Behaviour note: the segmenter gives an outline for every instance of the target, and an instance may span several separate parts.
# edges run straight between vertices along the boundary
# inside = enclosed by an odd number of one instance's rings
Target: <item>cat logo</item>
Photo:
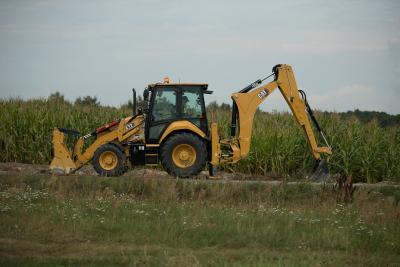
[[[261,100],[262,99],[268,95],[269,93],[269,91],[264,89],[265,90],[262,90],[259,94],[258,92],[258,96]]]

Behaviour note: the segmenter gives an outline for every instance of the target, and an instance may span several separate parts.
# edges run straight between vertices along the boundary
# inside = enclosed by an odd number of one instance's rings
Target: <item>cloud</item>
[[[297,53],[315,53],[320,54],[350,52],[371,52],[387,50],[391,44],[400,42],[400,36],[379,36],[379,34],[371,36],[370,33],[365,31],[352,29],[325,29],[309,30],[302,31],[293,38],[295,39],[284,43],[282,48],[284,52]]]
[[[133,84],[141,86],[167,73],[177,80],[181,78],[187,81],[207,81],[216,91],[209,99],[229,101],[231,91],[268,72],[275,63],[287,62],[299,69],[299,80],[307,81],[305,88],[319,88],[317,96],[310,91],[309,97],[319,108],[343,111],[347,109],[362,108],[371,110],[376,108],[391,112],[400,112],[393,100],[400,96],[393,88],[400,88],[400,40],[398,6],[397,2],[349,1],[335,1],[330,3],[307,0],[269,4],[265,1],[231,1],[228,10],[226,3],[216,1],[142,0],[123,2],[116,4],[109,1],[84,2],[78,5],[65,1],[38,0],[33,2],[25,1],[0,1],[0,97],[15,94],[30,97],[49,94],[53,88],[64,88],[71,98],[95,92],[106,104],[117,104],[126,100],[123,89]],[[277,91],[265,104],[266,109],[286,110],[287,106]],[[120,97],[110,93],[109,87],[121,89]],[[333,88],[339,88],[334,91],[325,91]]]
[[[361,84],[355,84],[353,85],[348,85],[332,91],[322,94],[315,94],[308,96],[309,100],[314,108],[322,110],[339,111],[344,111],[357,109],[364,110],[369,110],[384,111],[395,114],[400,113],[400,108],[397,104],[397,100],[400,96],[400,92],[388,90],[384,93],[376,88],[372,88]]]

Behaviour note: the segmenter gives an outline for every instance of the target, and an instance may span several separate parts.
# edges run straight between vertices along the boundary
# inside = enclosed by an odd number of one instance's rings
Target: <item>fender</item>
[[[202,138],[206,138],[206,134],[194,124],[186,120],[181,120],[183,121],[176,121],[170,124],[166,129],[162,135],[159,141],[159,144],[161,144],[163,140],[173,132],[181,130],[190,131],[196,134]]]

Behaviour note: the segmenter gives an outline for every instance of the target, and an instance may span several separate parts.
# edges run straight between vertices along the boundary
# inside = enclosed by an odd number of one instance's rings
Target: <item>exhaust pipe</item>
[[[133,96],[133,100],[132,104],[133,103],[132,114],[134,117],[137,113],[137,109],[136,96],[136,92],[135,88],[132,88]]]

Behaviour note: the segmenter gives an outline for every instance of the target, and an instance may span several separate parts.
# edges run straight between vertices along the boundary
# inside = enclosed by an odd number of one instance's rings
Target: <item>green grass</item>
[[[51,132],[54,127],[59,127],[75,129],[85,134],[100,126],[130,114],[131,110],[106,107],[93,107],[74,105],[64,101],[56,100],[37,99],[26,101],[18,99],[0,100],[0,150],[0,162],[15,162],[47,164],[51,161]],[[333,148],[333,155],[330,159],[330,168],[332,173],[352,178],[357,182],[367,182],[371,183],[387,180],[400,182],[400,127],[381,128],[377,122],[363,123],[354,118],[341,119],[339,115],[335,114],[327,115],[316,111],[318,118],[326,132],[327,137]],[[314,162],[310,152],[302,129],[296,124],[290,113],[272,113],[258,112],[254,122],[251,152],[247,158],[234,165],[227,165],[222,169],[226,171],[249,173],[256,175],[278,175],[296,177],[302,177],[311,172]],[[228,137],[230,114],[227,110],[209,110],[208,119],[218,121],[223,135]]]
[[[44,175],[0,175],[0,264],[6,266],[227,266],[396,266],[400,261],[400,224],[398,220],[400,211],[394,196],[399,193],[400,188],[388,187],[384,190],[357,190],[352,203],[337,202],[336,191],[328,187],[318,189],[306,184],[294,186],[273,186],[261,183],[235,183],[221,184],[202,181],[187,181],[168,179],[148,179],[125,176],[120,178],[81,177],[77,176],[63,177],[52,177]]]

